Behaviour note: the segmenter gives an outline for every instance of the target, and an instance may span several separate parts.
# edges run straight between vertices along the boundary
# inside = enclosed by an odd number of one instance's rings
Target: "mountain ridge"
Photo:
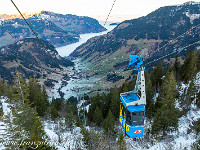
[[[106,29],[102,26],[101,26],[97,20],[89,17],[82,17],[74,15],[64,15],[51,12],[43,11],[38,14],[36,14],[26,19],[27,21],[36,33],[38,37],[49,42],[55,46],[57,47],[70,44],[73,43],[78,42],[80,37],[79,34],[105,31]],[[7,30],[15,37],[18,39],[31,38],[35,37],[23,19],[19,18],[15,18],[13,19],[0,19],[0,22],[3,27]],[[0,28],[0,47],[15,42],[13,38],[2,28]]]
[[[42,12],[38,14],[33,16],[34,17],[40,18],[44,20],[47,20],[53,22],[59,27],[64,30],[70,32],[77,34],[92,33],[96,33],[101,32],[107,30],[102,26],[101,26],[97,20],[90,17],[84,16],[80,16],[69,14],[60,14],[49,11],[42,11]]]
[[[123,70],[127,66],[122,62],[127,62],[130,54],[142,55],[146,58],[145,63],[155,60],[174,51],[177,51],[182,48],[191,45],[186,49],[193,49],[196,47],[200,46],[198,42],[200,39],[200,28],[199,26],[193,30],[188,34],[181,37],[178,40],[172,41],[182,34],[200,24],[200,3],[194,3],[190,2],[177,6],[168,6],[162,7],[145,16],[135,19],[125,21],[121,23],[113,30],[107,34],[101,36],[95,37],[89,40],[84,44],[77,48],[70,56],[77,57],[82,57],[85,61],[89,63],[91,70],[88,70],[92,76],[97,74],[106,76],[109,72],[113,72],[119,76],[125,76],[125,80],[131,74]],[[186,56],[186,51],[180,51],[178,56]],[[170,41],[171,43],[164,47],[165,44],[169,43]],[[152,66],[156,63],[149,65],[150,68]],[[169,56],[164,59],[170,58]],[[197,42],[196,44],[193,43]]]

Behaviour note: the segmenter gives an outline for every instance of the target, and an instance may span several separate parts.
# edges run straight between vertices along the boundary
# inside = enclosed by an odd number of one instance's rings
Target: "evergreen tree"
[[[89,130],[82,127],[81,128],[81,133],[83,136],[83,141],[86,146],[86,148],[90,150],[99,149],[101,138],[101,136],[99,134],[92,130],[89,131]]]
[[[181,72],[181,65],[179,60],[178,55],[176,55],[175,62],[173,68],[174,74],[175,72],[175,77],[176,81],[179,81],[180,80]]]
[[[120,107],[119,109],[120,103],[120,96],[118,92],[116,86],[115,88],[111,88],[110,93],[110,99],[111,97],[110,105],[110,109],[113,114],[113,115],[115,118],[115,119],[119,118],[119,111]]]
[[[200,71],[200,54],[198,52],[197,65],[197,71]]]
[[[135,88],[136,80],[135,79],[131,80],[128,84],[128,91],[131,91]]]
[[[103,121],[103,118],[102,113],[98,106],[97,106],[94,112],[94,122],[95,122],[97,126],[101,126]]]
[[[199,150],[200,148],[200,135],[199,137],[200,133],[200,118],[196,123],[195,129],[196,131],[197,138],[195,142],[193,143],[192,148],[194,150]]]
[[[111,110],[109,110],[107,118],[104,120],[104,125],[103,125],[105,133],[110,135],[114,135],[115,133],[115,125],[113,116]]]
[[[50,109],[50,113],[51,119],[55,121],[59,116],[60,118],[60,116],[54,105],[52,105]]]
[[[65,119],[65,124],[66,124],[68,128],[72,128],[73,126],[74,121],[73,120],[73,115],[71,113],[67,113]]]
[[[117,143],[119,147],[119,150],[124,150],[125,148],[125,140],[124,139],[125,137],[123,132],[120,132]]]
[[[3,96],[5,93],[5,86],[4,82],[0,80],[0,96]]]
[[[158,63],[157,64],[153,70],[151,76],[152,86],[154,87],[155,91],[159,91],[160,85],[161,87],[162,79],[164,72],[162,66],[162,61],[161,61]]]
[[[186,106],[187,110],[189,110],[191,104],[194,99],[194,98],[196,94],[195,95],[195,90],[196,90],[194,85],[194,81],[192,80],[189,85],[185,99],[184,103]]]
[[[84,124],[85,122],[85,113],[83,109],[82,108],[79,112],[78,119],[79,117],[79,122],[80,126]]]
[[[98,109],[102,109],[102,110],[105,108],[102,107],[102,108],[100,106],[104,106],[104,104],[101,104],[100,100],[101,102],[101,97],[99,93],[97,93],[97,95],[93,97],[92,97],[90,101],[91,101],[91,104],[89,108],[88,117],[89,121],[91,121],[91,123],[94,119],[94,115],[93,117],[94,113],[94,112],[97,106],[101,108]]]
[[[76,116],[76,126],[81,127],[82,125],[77,111]]]
[[[180,116],[180,112],[178,108],[175,108],[175,98],[176,88],[176,84],[173,71],[171,72],[167,72],[160,91],[161,106],[158,110],[154,116],[154,121],[152,127],[152,132],[153,134],[157,134],[160,132],[164,133],[163,134],[163,136],[165,136],[167,131],[172,131],[177,129],[178,125],[178,117]]]
[[[153,117],[154,111],[154,104],[153,95],[154,97],[153,92],[152,84],[151,81],[150,76],[145,70],[145,79],[146,95],[146,111],[147,109],[146,114],[149,119],[151,119]]]
[[[128,86],[128,82],[126,81],[125,81],[120,88],[120,93],[127,92],[129,91],[130,86]],[[134,87],[131,88],[134,89]]]
[[[100,110],[101,110],[103,117],[103,118],[107,118],[106,117],[108,113],[111,102],[111,94],[110,93],[106,95],[104,92],[102,95],[102,102]]]
[[[187,83],[196,75],[197,71],[197,59],[198,61],[197,55],[197,51],[195,50],[193,51],[189,50],[186,57],[183,65],[182,66],[181,71],[182,75],[181,77],[184,82]]]
[[[14,81],[13,81],[14,83],[13,88],[14,90],[12,95],[12,99],[13,99],[17,102],[19,102],[23,104],[25,103],[29,103],[29,99],[28,98],[29,94],[29,90],[24,78],[23,78],[21,73],[17,70],[16,71],[14,77]]]
[[[28,97],[30,100],[32,107],[36,107],[36,110],[39,116],[43,116],[47,113],[48,105],[48,101],[45,96],[47,95],[43,95],[47,93],[43,93],[44,91],[44,88],[43,90],[43,91],[42,91],[40,86],[35,78],[34,79],[32,78],[29,79],[29,85],[28,83],[29,89],[29,97]]]
[[[35,109],[30,107],[30,103],[28,98],[29,94],[28,95],[29,92],[28,87],[24,79],[19,71],[16,71],[16,75],[14,77],[14,81],[13,90],[14,92],[12,96],[13,109],[12,110],[12,116],[13,120],[9,120],[9,125],[8,132],[11,133],[9,138],[20,143],[22,141],[30,141],[32,142],[43,141],[43,138],[45,138],[45,133],[41,122],[40,122]],[[25,144],[27,145],[22,145],[17,148],[20,149],[26,149],[33,148],[33,150],[38,145],[29,145]],[[49,149],[50,147],[46,145],[42,145],[38,146],[45,149]],[[12,145],[8,146],[12,149],[14,149],[14,145]]]

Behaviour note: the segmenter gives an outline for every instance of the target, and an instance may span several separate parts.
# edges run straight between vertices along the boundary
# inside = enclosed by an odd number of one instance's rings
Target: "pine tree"
[[[65,119],[65,123],[67,126],[67,128],[72,128],[73,126],[74,121],[73,120],[73,115],[71,113],[67,113]]]
[[[110,93],[110,99],[111,97],[110,104],[110,109],[113,114],[113,115],[115,118],[116,120],[119,116],[119,111],[120,107],[119,109],[120,103],[120,96],[118,92],[116,86],[115,88],[111,88]]]
[[[99,134],[92,130],[88,131],[90,130],[83,128],[85,127],[81,127],[81,133],[83,136],[83,141],[86,146],[86,148],[90,150],[99,149],[101,138],[101,136]]]
[[[23,78],[21,73],[17,70],[16,71],[14,77],[14,86],[13,84],[14,91],[12,96],[12,100],[13,99],[17,102],[19,102],[23,104],[26,102],[27,103],[29,103],[29,99],[28,98],[29,94],[29,90],[24,78]]]
[[[101,126],[103,121],[103,118],[102,113],[98,106],[97,106],[94,112],[94,122],[95,122],[97,126]]]
[[[111,102],[111,94],[110,93],[106,95],[104,92],[102,95],[102,101],[101,108],[100,108],[104,119],[105,117],[106,119],[106,117],[108,113]]]
[[[158,63],[157,64],[153,70],[151,76],[152,86],[154,87],[155,91],[159,91],[162,81],[162,79],[164,72],[162,66],[162,61],[161,61]]]
[[[45,138],[45,133],[41,122],[40,122],[35,109],[30,107],[30,101],[28,98],[29,94],[29,90],[27,85],[24,79],[19,71],[16,71],[16,75],[14,77],[14,81],[13,90],[14,92],[12,96],[13,109],[12,110],[12,120],[9,120],[9,125],[8,132],[12,134],[9,134],[11,140],[17,141],[19,143],[22,141],[32,142],[43,141],[43,138]],[[33,148],[33,149],[38,146],[36,145],[30,144],[26,144],[24,145],[20,145],[17,149],[26,149]],[[39,147],[43,149],[48,149],[51,148],[47,145],[40,145]],[[12,149],[16,148],[14,145],[12,145],[8,146]]]
[[[128,91],[132,91],[134,89],[136,82],[136,80],[134,79],[132,80],[128,83]]]
[[[79,115],[78,116],[80,125],[83,125],[85,122],[85,113],[83,109],[82,108],[79,112]]]
[[[47,94],[42,92],[44,92],[45,89],[43,89],[43,91],[42,91],[40,86],[35,78],[33,79],[34,78],[29,78],[29,84],[28,82],[29,91],[29,95],[28,99],[29,97],[31,104],[32,107],[36,107],[36,110],[39,116],[44,116],[47,112],[48,107],[48,103],[46,98],[44,94]]]
[[[164,80],[159,94],[160,94],[161,104],[162,105],[158,110],[154,116],[154,121],[152,127],[152,132],[153,134],[157,134],[160,132],[164,133],[163,134],[163,136],[165,136],[167,131],[173,131],[177,129],[178,125],[178,117],[180,116],[180,112],[178,108],[175,108],[175,98],[176,88],[176,84],[173,71],[171,72],[167,72]]]
[[[50,116],[52,120],[56,121],[57,118],[60,117],[60,116],[57,110],[56,109],[56,108],[53,104],[50,109]]]
[[[184,82],[187,83],[196,75],[197,71],[197,62],[198,60],[197,55],[197,51],[195,50],[193,51],[189,50],[186,57],[183,65],[182,66],[181,71],[182,75],[181,77]]]
[[[115,133],[115,125],[113,116],[111,110],[109,110],[107,118],[104,120],[104,125],[103,125],[105,133],[110,135],[114,135]]]
[[[175,78],[177,82],[180,80],[181,72],[181,65],[177,54],[176,56],[174,66],[173,65],[173,70],[175,74]]]
[[[186,106],[187,110],[189,110],[191,104],[194,99],[195,95],[197,95],[195,93],[196,87],[195,89],[194,81],[192,80],[189,85],[185,99],[184,103]]]
[[[153,117],[154,111],[154,104],[153,95],[154,97],[153,92],[152,84],[151,81],[150,76],[145,70],[145,79],[146,95],[146,104],[147,102],[146,107],[146,111],[147,109],[146,114],[149,119],[151,119]]]
[[[129,87],[127,81],[123,83],[120,89],[120,93],[127,92],[129,91]],[[134,88],[133,86],[132,88]]]
[[[4,82],[0,80],[0,96],[3,96],[5,92],[4,89],[5,91]]]
[[[119,150],[124,150],[125,148],[125,140],[124,139],[125,137],[123,132],[120,132],[117,143],[119,147]]]
[[[93,117],[94,113],[94,112],[97,106],[101,108],[99,109],[103,109],[101,110],[105,109],[103,108],[104,104],[101,104],[100,100],[101,102],[101,97],[99,93],[97,93],[97,95],[91,98],[91,104],[89,108],[88,117],[89,121],[91,121],[91,123],[94,119],[94,115]],[[103,107],[100,107],[101,106]]]

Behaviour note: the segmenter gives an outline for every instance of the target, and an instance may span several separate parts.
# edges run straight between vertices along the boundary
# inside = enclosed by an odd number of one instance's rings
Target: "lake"
[[[103,32],[99,33],[92,33],[84,34],[80,34],[80,38],[79,42],[78,42],[64,46],[56,48],[57,52],[58,50],[59,55],[63,57],[68,56],[79,46],[84,43],[88,41],[87,40],[93,37],[101,35],[106,34],[110,31],[114,29],[117,26],[115,25],[112,26],[108,25],[104,27],[107,29],[107,30]]]

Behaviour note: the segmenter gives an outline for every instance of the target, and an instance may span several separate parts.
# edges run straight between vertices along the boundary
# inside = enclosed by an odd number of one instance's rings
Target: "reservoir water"
[[[107,29],[107,30],[103,32],[99,33],[92,33],[84,34],[80,34],[80,38],[79,42],[78,42],[64,46],[56,48],[57,52],[58,50],[59,55],[63,57],[68,56],[69,56],[69,54],[73,52],[77,47],[84,43],[89,39],[93,37],[105,34],[112,30],[116,27],[116,25],[114,26],[110,26],[108,25],[104,27]]]

